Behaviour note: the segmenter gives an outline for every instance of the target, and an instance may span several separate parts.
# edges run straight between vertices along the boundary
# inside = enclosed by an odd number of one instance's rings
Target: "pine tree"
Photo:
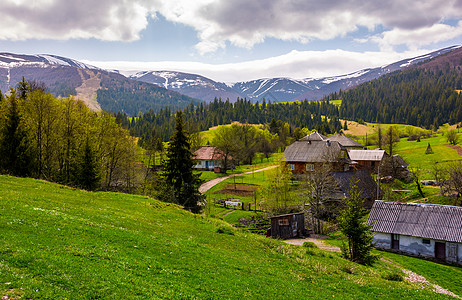
[[[23,124],[20,112],[19,113],[18,100],[16,94],[16,90],[12,88],[11,94],[7,99],[7,107],[5,117],[5,123],[2,129],[2,132],[0,146],[0,155],[2,158],[0,161],[2,171],[15,176],[29,176],[31,173],[32,160],[29,147],[29,143],[25,129],[23,128]]]
[[[347,237],[348,244],[342,246],[342,253],[345,258],[361,264],[371,265],[379,258],[371,252],[373,248],[372,239],[373,237],[370,231],[371,225],[367,224],[365,218],[367,211],[363,206],[363,200],[360,196],[361,192],[358,188],[355,182],[351,182],[351,188],[349,194],[345,199],[346,207],[342,210],[341,210],[337,219],[340,231]]]
[[[94,190],[99,186],[101,178],[100,173],[100,168],[97,162],[95,152],[92,148],[88,138],[87,138],[83,149],[83,153],[77,166],[74,182],[79,187],[90,191]]]
[[[198,174],[193,174],[192,168],[194,164],[192,157],[192,153],[190,149],[190,145],[187,133],[184,128],[184,124],[182,112],[178,111],[175,117],[176,123],[175,130],[170,140],[167,150],[166,159],[163,163],[164,167],[164,172],[160,175],[157,197],[163,201],[176,203],[184,206],[184,208],[198,214],[200,210],[200,203],[203,197],[198,190],[201,183]]]

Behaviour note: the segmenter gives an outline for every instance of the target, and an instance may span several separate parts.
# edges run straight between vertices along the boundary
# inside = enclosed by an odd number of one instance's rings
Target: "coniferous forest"
[[[442,70],[430,70],[422,68],[399,72],[358,86],[350,90],[330,95],[325,99],[337,98],[342,100],[339,114],[341,118],[353,120],[361,119],[368,122],[408,124],[428,128],[436,128],[445,123],[456,123],[462,121],[462,94],[456,90],[462,89],[462,77],[459,69],[448,67]]]

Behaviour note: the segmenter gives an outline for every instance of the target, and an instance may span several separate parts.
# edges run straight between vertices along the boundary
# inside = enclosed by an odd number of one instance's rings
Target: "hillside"
[[[400,271],[394,264],[382,261],[372,268],[362,266],[344,260],[334,253],[288,245],[259,236],[238,231],[218,220],[190,214],[176,206],[163,203],[144,197],[102,192],[91,193],[37,180],[0,176],[0,230],[0,295],[5,299],[67,298],[72,299],[107,298],[167,298],[172,299],[211,298],[230,299],[255,298],[259,299],[304,298],[344,298],[369,299],[373,298],[390,299],[434,299],[438,295],[414,283],[390,281],[382,278]],[[438,294],[439,300],[450,297]],[[452,277],[458,279],[458,272]]]
[[[340,117],[351,120],[357,120],[361,119],[368,122],[407,124],[429,128],[436,128],[447,122],[454,124],[462,121],[462,95],[458,92],[462,87],[462,74],[460,70],[462,62],[462,49],[459,48],[449,53],[437,57],[401,72],[397,72],[360,85],[347,91],[329,95],[326,99],[341,99]]]
[[[166,89],[154,84],[144,83],[129,79],[119,73],[111,72],[67,58],[53,55],[24,55],[9,53],[0,53],[0,90],[4,93],[8,91],[10,87],[15,87],[24,75],[25,81],[32,81],[43,82],[47,87],[47,91],[58,97],[65,97],[72,95],[86,103],[91,109],[96,110],[102,109],[107,111],[116,112],[120,111],[134,116],[140,112],[147,112],[151,109],[157,111],[166,106],[170,106],[176,109],[185,107],[192,102],[198,104],[199,100]]]

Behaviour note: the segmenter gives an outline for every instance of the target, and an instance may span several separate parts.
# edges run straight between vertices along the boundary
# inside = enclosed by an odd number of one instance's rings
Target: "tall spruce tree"
[[[357,182],[351,182],[350,184],[351,188],[348,195],[345,199],[346,207],[340,211],[337,219],[338,223],[338,227],[343,234],[347,237],[348,245],[342,245],[342,253],[345,258],[358,263],[367,265],[371,265],[379,258],[372,253],[373,245],[372,241],[373,237],[370,231],[371,225],[366,223],[365,216],[367,215],[367,211],[363,206],[363,199],[360,197],[361,193],[357,186]]]
[[[170,140],[166,155],[166,160],[163,162],[164,170],[159,179],[157,198],[163,201],[176,203],[182,205],[186,209],[197,214],[200,210],[200,202],[204,199],[198,190],[201,183],[198,174],[193,174],[192,168],[194,164],[192,157],[188,135],[184,128],[184,124],[182,112],[178,111],[175,117],[176,123],[175,130]]]
[[[29,143],[20,112],[19,113],[18,101],[15,89],[12,89],[10,96],[8,96],[6,103],[6,110],[4,123],[1,134],[0,149],[0,155],[2,158],[0,161],[2,172],[16,176],[29,176],[31,172],[32,160],[29,147]]]

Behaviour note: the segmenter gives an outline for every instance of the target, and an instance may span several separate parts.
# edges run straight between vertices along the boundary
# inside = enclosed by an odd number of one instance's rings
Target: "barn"
[[[388,249],[426,258],[434,258],[439,260],[462,265],[462,207],[428,204],[388,202],[376,200],[372,208],[368,219],[368,223],[374,225],[371,229],[374,234],[374,241],[377,248]]]
[[[304,213],[290,213],[292,214],[287,214],[275,216],[271,217],[271,237],[278,239],[286,239],[296,237],[303,237],[305,233],[304,217]]]

